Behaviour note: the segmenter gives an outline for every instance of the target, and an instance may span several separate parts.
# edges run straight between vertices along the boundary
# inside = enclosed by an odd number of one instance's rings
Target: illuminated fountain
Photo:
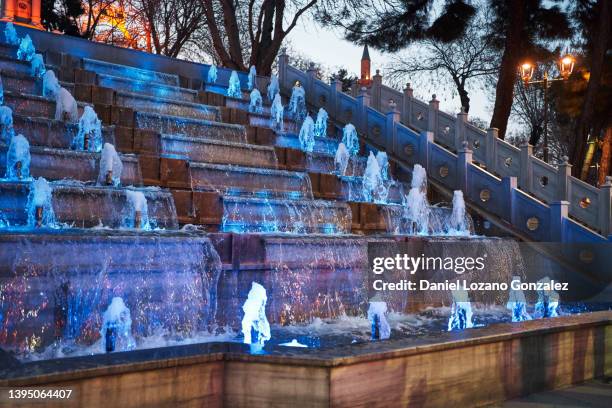
[[[314,130],[315,136],[320,137],[327,137],[328,114],[324,108],[320,108],[317,114]]]
[[[4,105],[0,107],[0,140],[6,143],[10,143],[11,139],[14,137],[13,116],[12,109],[9,107]]]
[[[265,342],[271,339],[270,325],[267,319],[265,310],[267,301],[267,297],[265,288],[256,282],[253,282],[247,298],[242,307],[244,314],[241,325],[244,338],[243,342],[246,344],[258,344],[264,346]]]
[[[313,120],[309,114],[304,120],[299,133],[299,138],[301,149],[306,152],[312,153],[314,149],[315,143],[315,136],[314,131],[315,125]]]
[[[20,134],[12,137],[7,154],[6,173],[6,178],[10,180],[26,180],[30,179],[30,163],[31,159],[30,152],[30,146],[28,140],[22,135]]]
[[[275,74],[272,74],[270,78],[270,82],[267,89],[267,95],[270,102],[271,104],[275,99],[276,95],[280,93],[280,90],[278,78]]]
[[[212,64],[209,69],[207,75],[207,82],[211,84],[217,83],[216,82],[217,80],[218,70],[216,66],[217,65]]]
[[[538,298],[534,312],[534,318],[549,318],[558,316],[559,295],[554,289],[544,289],[537,290]],[[544,287],[549,287],[551,283],[550,277],[544,277],[537,282]]]
[[[261,94],[258,89],[257,90],[256,88],[251,91],[250,95],[249,112],[256,113],[262,113],[263,111],[263,102]]]
[[[43,76],[43,96],[56,98],[60,91],[61,87],[57,78],[53,70],[47,70]]]
[[[367,316],[368,319],[371,323],[371,336],[372,340],[380,340],[389,339],[391,331],[390,326],[386,318],[387,308],[387,303],[383,301],[370,301]]]
[[[29,35],[27,33],[26,36],[21,39],[17,53],[17,59],[30,62],[34,56],[36,52],[35,48]]]
[[[256,88],[256,77],[257,75],[255,66],[251,66],[249,70],[248,77],[248,81],[247,86],[249,91],[250,91]]]
[[[452,207],[452,212],[448,224],[447,234],[449,235],[466,236],[470,234],[470,231],[466,214],[465,204],[462,190],[455,190],[453,194]]]
[[[359,151],[359,141],[356,129],[353,124],[350,123],[344,126],[343,133],[342,142],[345,146],[351,156],[356,156]]]
[[[121,182],[121,176],[123,169],[123,164],[113,145],[108,143],[105,143],[101,153],[99,174],[98,179],[98,185],[106,185],[118,187]]]
[[[514,289],[510,288],[508,301],[506,305],[507,309],[511,311],[512,315],[512,322],[519,322],[529,320],[531,320],[531,316],[527,313],[526,306],[526,300],[524,292],[520,289]],[[520,276],[513,276],[512,282],[521,282]]]
[[[32,182],[27,204],[28,222],[28,227],[55,227],[56,223],[55,218],[52,201],[52,188],[45,178],[39,177]]]
[[[425,169],[421,166],[416,164],[413,169],[411,185],[408,195],[403,197],[403,203],[404,217],[407,224],[402,230],[406,230],[412,234],[428,235],[429,231],[429,222],[430,210],[427,198],[427,178]]]
[[[101,127],[101,122],[98,118],[97,114],[91,106],[85,106],[85,107],[78,124],[78,132],[72,142],[72,148],[76,150],[82,150],[86,151],[99,152],[102,150],[103,142]]]
[[[297,80],[292,90],[288,108],[289,117],[293,119],[298,123],[301,123],[307,115],[306,106],[305,93],[305,89],[302,87],[300,82]]]
[[[376,159],[378,163],[383,181],[387,181],[390,179],[389,172],[389,165],[387,153],[382,151],[378,151],[376,155]]]
[[[346,172],[350,158],[350,155],[344,143],[341,142],[338,146],[335,156],[334,163],[335,161],[335,168],[338,175],[343,176],[347,173]]]
[[[132,323],[131,314],[121,297],[114,297],[103,315],[103,321],[100,333],[102,340],[103,350],[107,352],[124,351],[134,349],[136,345],[134,337],[132,335]]]
[[[462,289],[452,291],[453,302],[451,308],[451,312],[448,323],[448,331],[461,330],[473,327],[472,316],[473,315],[470,301],[467,290]]]
[[[364,201],[369,202],[384,203],[387,201],[388,189],[384,182],[378,160],[371,151],[368,158],[367,164],[362,183],[362,197]]]
[[[125,192],[127,199],[127,215],[124,221],[124,227],[145,230],[151,230],[151,226],[149,222],[147,200],[143,193],[139,191],[127,190]]]
[[[284,108],[282,104],[280,93],[276,93],[276,94],[272,103],[271,110],[271,128],[280,132],[282,132],[284,128]]]
[[[38,78],[42,78],[46,71],[46,69],[42,54],[38,53],[36,54],[35,54],[31,61],[31,75]]]
[[[4,88],[1,76],[0,77],[0,105],[3,105],[4,103]]]
[[[60,88],[56,95],[56,103],[55,120],[74,123],[79,120],[78,111],[78,106],[76,101],[72,95],[66,88],[60,87]]]
[[[236,71],[232,71],[230,76],[229,83],[227,90],[227,96],[233,98],[241,99],[242,98],[242,94],[240,80],[237,72]]]
[[[10,44],[11,45],[16,46],[20,44],[20,41],[16,31],[12,22],[8,21],[5,26],[4,35],[6,43]]]

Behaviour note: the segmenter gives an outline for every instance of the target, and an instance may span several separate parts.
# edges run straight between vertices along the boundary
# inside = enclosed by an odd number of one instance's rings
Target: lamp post
[[[575,62],[574,57],[568,54],[558,61],[559,77],[553,78],[549,78],[547,72],[545,71],[541,80],[532,80],[536,65],[529,62],[522,63],[519,67],[519,74],[526,87],[533,84],[536,85],[540,84],[543,86],[544,98],[544,124],[543,128],[544,136],[543,151],[544,161],[548,162],[549,157],[548,144],[548,87],[550,86],[551,82],[567,80],[570,76],[573,70]]]

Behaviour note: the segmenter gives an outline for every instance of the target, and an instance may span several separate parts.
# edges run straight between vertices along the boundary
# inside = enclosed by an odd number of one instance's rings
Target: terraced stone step
[[[93,59],[83,58],[82,60],[84,69],[94,71],[100,74],[106,74],[141,81],[155,82],[156,83],[170,85],[177,87],[179,86],[179,79],[177,75],[165,73],[117,64],[107,62]]]
[[[42,79],[39,79],[30,75],[30,72],[23,72],[7,69],[2,69],[0,72],[0,76],[2,80],[3,87],[5,91],[12,91],[18,94],[42,95],[43,89],[43,83]],[[72,83],[60,82],[61,86],[65,88],[74,95],[74,84]]]
[[[62,149],[58,149],[35,146],[31,146],[30,151],[31,156],[30,173],[31,177],[43,177],[49,180],[56,180],[69,179],[78,180],[84,182],[96,182],[99,174],[100,153],[87,152]],[[132,155],[120,155],[123,165],[123,170],[121,176],[121,181],[122,185],[131,185],[138,186],[142,185],[142,177],[137,157]],[[6,157],[8,146],[4,144],[0,143],[0,175],[4,175],[6,171]]]
[[[367,201],[363,189],[363,177],[343,176],[338,176],[334,174],[316,173],[309,173],[311,180],[314,196],[320,198],[334,200],[354,201],[358,202]],[[393,181],[388,181],[384,184],[388,187],[388,194],[386,202],[391,203],[401,203],[404,195],[408,193],[410,186],[401,182]]]
[[[12,109],[13,113],[29,117],[33,117],[51,119],[55,119],[56,106],[56,102],[53,98],[30,94],[26,94],[10,91],[4,91],[4,104],[8,106]],[[85,104],[77,103],[79,116],[82,114]]]
[[[142,129],[148,129],[164,134],[181,134],[195,138],[222,140],[232,142],[246,143],[246,129],[242,126],[206,120],[187,118],[183,117],[145,112],[137,112],[135,119],[135,127]]]
[[[91,228],[101,225],[112,228],[122,228],[131,227],[134,218],[128,202],[125,189],[109,187],[95,187],[77,183],[52,182],[52,205],[57,223],[64,223],[77,228]],[[31,183],[27,182],[0,182],[0,213],[6,222],[13,226],[23,226],[28,224],[27,204]],[[170,193],[165,191],[149,189],[140,189],[147,199],[148,215],[152,228],[178,229],[175,206]]]
[[[9,56],[1,53],[0,58],[0,71],[7,70],[30,75],[31,71],[31,63],[26,61],[17,60],[14,55]]]
[[[173,116],[216,121],[220,121],[220,114],[218,108],[191,102],[184,102],[135,93],[117,90],[115,94],[115,103],[118,105],[128,107],[138,111],[156,112],[160,114]]]
[[[122,77],[98,73],[97,76],[97,84],[108,88],[157,97],[162,98],[188,102],[195,102],[197,99],[197,91],[180,87]]]
[[[335,155],[338,146],[341,141],[327,137],[315,137],[314,153],[321,153],[331,155]],[[298,134],[286,132],[276,132],[276,138],[275,145],[282,147],[294,148],[295,149],[300,149],[301,147]]]

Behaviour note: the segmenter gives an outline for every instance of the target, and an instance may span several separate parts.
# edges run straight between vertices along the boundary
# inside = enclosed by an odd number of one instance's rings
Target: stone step
[[[190,118],[216,121],[220,120],[220,114],[218,108],[191,102],[184,102],[134,93],[125,91],[117,90],[115,94],[115,103],[118,105],[128,107],[138,111],[154,112],[159,114]]]
[[[43,80],[35,77],[31,76],[29,72],[25,73],[7,69],[3,69],[0,73],[2,80],[3,87],[5,91],[11,91],[17,94],[28,94],[41,96],[43,92]],[[74,83],[59,82],[61,86],[67,89],[70,93],[74,95]]]
[[[248,118],[249,120],[248,125],[256,127],[266,127],[271,128],[272,124],[270,115],[255,113],[249,113]],[[283,121],[283,126],[281,130],[276,130],[280,133],[291,133],[295,134],[299,133],[300,128],[296,122],[292,120],[285,117]]]
[[[199,162],[221,164],[227,164],[268,168],[277,168],[277,163],[274,149],[271,147],[252,145],[241,143],[229,142],[218,140],[213,140],[176,135],[162,134],[160,153],[168,156],[188,159],[192,161]]]
[[[250,111],[250,99],[240,99],[236,98],[226,97],[225,100],[225,106],[228,108],[238,109],[248,111]],[[265,116],[270,116],[270,104],[266,102],[266,96],[262,95],[263,100],[263,104],[262,108],[260,112],[252,112],[254,113],[258,113]]]
[[[179,79],[177,75],[158,72],[150,70],[111,63],[93,59],[83,58],[82,61],[84,69],[94,71],[99,74],[106,74],[133,80],[150,82],[167,85],[171,85],[175,87],[179,87]]]
[[[329,137],[315,137],[315,143],[313,153],[320,153],[335,156],[336,151],[340,141]],[[280,132],[276,132],[276,138],[275,145],[282,147],[285,147],[297,149],[301,149],[301,145],[299,139],[299,133]]]
[[[14,55],[9,56],[4,54],[5,55],[0,55],[0,71],[7,70],[25,74],[30,75],[31,71],[31,63],[26,61],[17,60]]]
[[[197,101],[197,91],[170,85],[155,83],[117,76],[97,73],[97,84],[108,88],[157,97],[176,100],[178,101],[193,102]]]
[[[223,217],[221,227],[221,231],[243,233],[253,232],[262,233],[278,232],[301,233],[315,233],[336,234],[349,233],[351,224],[351,211],[348,204],[339,202],[315,200],[289,200],[258,198],[250,198],[223,196]]]
[[[56,102],[53,98],[30,94],[26,94],[10,91],[4,91],[4,104],[8,106],[12,109],[13,113],[29,117],[43,118],[50,119],[54,119],[56,110]],[[86,104],[80,103],[77,102],[78,108],[79,118]]]
[[[135,119],[135,127],[142,129],[148,129],[164,134],[182,134],[186,136],[197,138],[221,140],[230,142],[247,143],[246,130],[243,126],[205,120],[195,119],[145,112],[137,112]]]
[[[270,196],[297,199],[312,198],[312,192],[310,186],[310,180],[306,174],[272,169],[266,169],[220,164],[214,164],[191,162],[189,166],[192,188],[217,191],[226,195],[266,197]]]
[[[309,173],[311,180],[314,196],[320,198],[324,199],[362,202],[367,201],[363,189],[363,177],[345,176],[340,177],[334,174],[316,173]],[[404,194],[408,193],[410,186],[400,182],[390,180],[385,183],[388,189],[387,203],[401,203]]]
[[[54,180],[71,179],[86,182],[96,183],[99,173],[100,153],[87,152],[62,149],[58,149],[36,146],[31,146],[30,151],[31,158],[30,169],[30,173],[31,177],[43,177],[49,180]],[[123,171],[121,177],[121,185],[142,186],[142,177],[137,157],[133,155],[119,155],[123,164]],[[6,171],[6,157],[8,146],[4,144],[0,143],[0,175],[4,175]]]
[[[133,215],[127,202],[126,189],[107,187],[95,187],[76,182],[70,183],[60,181],[50,183],[52,187],[52,203],[55,216],[57,222],[78,228],[92,228],[101,225],[112,228],[129,228],[133,222]],[[0,182],[0,213],[11,226],[24,226],[28,224],[27,206],[31,183],[27,182],[5,182]],[[147,199],[148,215],[152,228],[177,229],[178,225],[174,203],[169,192],[153,189],[140,189]]]

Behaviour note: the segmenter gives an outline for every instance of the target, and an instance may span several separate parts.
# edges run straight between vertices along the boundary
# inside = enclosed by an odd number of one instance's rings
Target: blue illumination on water
[[[17,51],[17,59],[30,62],[34,56],[36,52],[35,48],[29,35],[27,33],[26,36],[21,39],[19,47]]]
[[[267,319],[265,310],[267,301],[267,296],[265,288],[258,283],[252,281],[252,285],[245,302],[242,307],[244,314],[241,325],[245,344],[251,344],[255,343],[263,346],[265,342],[271,339],[270,325]]]
[[[6,179],[15,181],[22,180],[30,180],[30,164],[31,158],[29,141],[22,135],[20,134],[12,137],[7,154],[6,165]]]
[[[451,314],[448,323],[448,331],[461,330],[468,328],[472,328],[474,325],[472,319],[473,314],[468,294],[468,291],[459,289],[461,290],[452,290],[453,302],[451,309]]]
[[[229,85],[227,89],[227,96],[230,97],[240,99],[242,98],[242,94],[240,80],[237,72],[236,71],[232,71],[229,81]]]

